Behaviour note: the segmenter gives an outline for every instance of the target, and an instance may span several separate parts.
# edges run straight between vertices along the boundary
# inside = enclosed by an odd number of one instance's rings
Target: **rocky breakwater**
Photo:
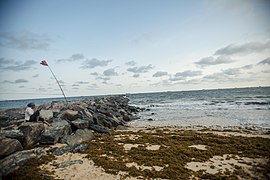
[[[87,148],[87,144],[81,144],[83,141],[96,139],[95,133],[105,135],[111,135],[111,130],[116,129],[126,129],[126,122],[139,118],[135,114],[141,110],[139,107],[131,106],[128,104],[129,100],[127,97],[119,95],[120,96],[106,96],[95,99],[90,99],[78,100],[69,102],[67,106],[64,102],[53,102],[50,104],[40,106],[42,109],[40,113],[43,118],[49,122],[51,126],[46,125],[41,122],[25,122],[24,117],[24,109],[10,109],[0,112],[0,125],[1,129],[0,134],[0,177],[8,174],[21,166],[31,158],[39,157],[47,154],[42,145],[52,145],[58,143],[63,143],[67,145],[49,150],[56,155],[62,154],[68,152],[78,152],[83,151]]]

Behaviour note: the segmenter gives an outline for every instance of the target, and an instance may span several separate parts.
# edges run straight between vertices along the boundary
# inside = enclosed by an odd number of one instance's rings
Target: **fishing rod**
[[[47,60],[42,60],[40,64],[48,67],[56,81],[62,93],[62,95],[63,95],[65,100],[68,106],[68,102],[64,92],[58,80],[55,75],[46,61]]]

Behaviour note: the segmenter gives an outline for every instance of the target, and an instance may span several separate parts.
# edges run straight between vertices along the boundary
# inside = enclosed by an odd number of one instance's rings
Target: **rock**
[[[125,130],[129,129],[125,126],[120,125],[116,127],[116,130]]]
[[[90,105],[88,108],[88,110],[93,111],[91,112],[96,112],[97,111],[97,107],[93,104],[94,105]]]
[[[69,161],[63,161],[65,162],[55,164],[56,167],[61,168],[65,168],[70,166],[74,164],[83,164],[83,161],[81,160],[73,160]]]
[[[7,138],[16,139],[22,144],[23,144],[24,140],[24,134],[19,130],[2,130],[0,134],[1,135]]]
[[[83,129],[78,129],[76,132],[63,138],[61,141],[61,143],[67,143],[65,144],[71,145],[80,144],[81,142],[95,139],[95,137],[92,132],[91,130],[85,129],[81,130]]]
[[[64,117],[65,118],[66,118],[71,121],[77,119],[78,117],[78,111],[68,110],[66,110],[63,115]]]
[[[53,111],[51,110],[43,110],[43,108],[40,112],[40,117],[48,121],[49,120],[52,118],[53,118]]]
[[[80,119],[77,119],[73,121],[70,123],[78,129],[84,129],[89,127],[89,121]]]
[[[86,108],[82,111],[83,113],[83,114],[89,118],[93,118],[93,116],[91,112],[87,109]]]
[[[46,152],[41,148],[37,148],[35,149],[20,151],[17,152],[12,154],[11,155],[6,157],[0,161],[0,175],[6,175],[17,169],[21,166],[25,164],[27,161],[28,160],[37,157],[39,157],[46,154]]]
[[[73,106],[69,108],[75,111],[82,111],[85,107],[81,105],[73,105]]]
[[[123,116],[123,120],[127,122],[134,120],[139,119],[139,117],[126,114],[124,115]]]
[[[135,106],[128,106],[128,110],[133,113],[135,113],[139,112],[139,108]]]
[[[95,131],[100,133],[104,133],[110,135],[111,135],[111,134],[110,130],[109,130],[106,128],[99,125],[96,125],[92,124],[92,126],[91,124],[89,128]]]
[[[19,126],[23,123],[27,121],[24,119],[20,119],[18,120],[14,120],[10,121],[10,124],[17,126]]]
[[[69,145],[57,148],[53,148],[48,151],[52,152],[55,155],[59,156],[69,152],[77,153],[81,153],[85,151],[88,147],[88,144],[77,144],[73,145]]]
[[[9,117],[6,113],[5,115],[5,112],[1,112],[0,117],[0,127],[5,127],[9,125]]]
[[[49,127],[41,136],[40,144],[53,144],[57,143],[60,139],[67,135],[71,133],[71,127],[69,123],[67,121],[63,120],[61,121],[56,121],[51,124],[52,126],[53,127]]]
[[[53,109],[61,109],[59,110],[67,108],[66,102],[60,101],[52,101],[50,108]]]
[[[23,133],[24,137],[24,142],[22,143],[23,147],[31,147],[39,141],[42,133],[44,132],[45,128],[43,124],[44,123],[34,122],[24,122],[19,128],[22,133]]]
[[[94,113],[93,117],[95,124],[96,124],[110,128],[115,127],[121,124],[121,121],[114,116],[112,115],[109,117],[101,113]]]
[[[23,150],[23,148],[21,144],[18,140],[14,139],[6,138],[1,138],[0,141],[0,150],[1,148],[0,155],[0,159],[1,159],[17,151]]]

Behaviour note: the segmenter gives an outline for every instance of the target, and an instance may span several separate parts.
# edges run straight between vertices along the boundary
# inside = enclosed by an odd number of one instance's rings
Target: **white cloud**
[[[10,81],[6,80],[1,83],[4,83],[17,84],[24,83],[28,83],[28,80],[22,79],[18,79],[14,81]]]
[[[90,60],[88,59],[84,61],[82,66],[80,67],[85,69],[87,68],[91,69],[96,67],[101,66],[101,67],[106,66],[111,62],[113,61],[111,60],[99,60],[95,58],[91,59]]]
[[[10,59],[0,58],[0,70],[9,71],[19,71],[28,70],[32,68],[33,68],[33,66],[37,64],[37,62],[33,60],[28,60],[23,62],[19,61],[15,61],[12,59]]]
[[[211,56],[209,57],[207,57],[203,58],[196,62],[194,63],[200,67],[205,68],[203,67],[209,66],[223,64],[228,64],[236,61],[227,56],[219,56],[216,58],[215,58]]]
[[[136,67],[128,68],[127,71],[132,72],[136,74],[145,73],[152,69],[153,69],[153,68],[152,64],[147,65],[149,66],[144,66]]]
[[[267,58],[259,62],[258,65],[267,65],[265,64],[270,65],[270,57]]]
[[[168,72],[160,71],[156,72],[154,75],[153,73],[153,77],[158,77],[167,76],[168,74]]]
[[[117,76],[118,74],[115,70],[114,68],[111,68],[106,70],[103,72],[104,77],[105,76]]]
[[[72,62],[82,60],[84,59],[84,55],[79,53],[78,54],[74,54],[69,57],[70,58],[64,59],[58,59],[57,62]]]
[[[220,49],[215,52],[215,55],[231,55],[240,54],[245,55],[253,53],[256,53],[268,50],[269,52],[270,48],[270,41],[265,41],[267,42],[251,42],[243,44],[231,44],[225,47]]]
[[[22,32],[18,32],[14,33],[10,32],[4,32],[0,33],[0,46],[7,47],[9,47],[24,50],[32,49],[37,50],[48,50],[53,40],[46,35],[43,35],[35,33],[28,31],[24,31]]]
[[[124,63],[129,66],[135,66],[136,64],[136,62],[134,61],[131,61]]]

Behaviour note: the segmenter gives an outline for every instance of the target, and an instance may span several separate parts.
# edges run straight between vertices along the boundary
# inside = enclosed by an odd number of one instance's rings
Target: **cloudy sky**
[[[5,0],[0,3],[0,100],[51,97],[60,97],[61,93],[48,68],[39,64],[41,60],[46,60],[60,82],[67,96],[80,96],[125,93],[190,90],[220,88],[262,86],[270,86],[270,1],[266,0],[191,0],[187,1],[175,0],[84,0],[48,0],[44,1],[28,0]]]

